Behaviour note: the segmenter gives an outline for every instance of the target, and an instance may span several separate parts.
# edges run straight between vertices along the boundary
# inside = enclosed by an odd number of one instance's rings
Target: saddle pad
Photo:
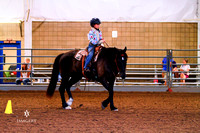
[[[75,55],[75,60],[76,58],[79,62],[82,58],[82,56],[87,56],[89,54],[84,50],[79,50]]]

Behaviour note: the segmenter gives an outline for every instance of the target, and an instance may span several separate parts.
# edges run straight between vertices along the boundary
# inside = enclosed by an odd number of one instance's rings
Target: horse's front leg
[[[102,109],[105,109],[110,102],[110,109],[113,111],[118,111],[118,109],[114,106],[113,97],[113,92],[114,94],[113,90],[114,80],[115,79],[109,80],[109,83],[108,81],[104,79],[104,80],[101,81],[102,85],[107,89],[109,93],[109,97],[105,100],[102,102]]]
[[[113,111],[118,111],[118,109],[114,106],[113,97],[114,92],[113,89],[113,85],[109,92],[109,96],[110,104],[110,109]]]

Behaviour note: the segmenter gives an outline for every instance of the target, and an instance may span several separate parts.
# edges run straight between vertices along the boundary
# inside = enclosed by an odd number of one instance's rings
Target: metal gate
[[[144,87],[142,86],[159,87],[167,87],[167,88],[187,86],[194,87],[198,87],[200,83],[199,80],[199,69],[198,58],[197,54],[198,50],[181,50],[175,49],[177,50],[171,49],[128,49],[127,53],[129,57],[126,72],[127,76],[124,81],[119,77],[116,78],[115,86],[137,86]],[[24,85],[27,86],[47,86],[49,82],[51,75],[52,67],[55,57],[59,54],[73,49],[25,49],[17,48],[17,51],[20,51],[20,53],[25,53],[25,51],[31,51],[31,56],[23,56],[19,55],[13,56],[8,56],[1,54],[0,57],[0,66],[4,65],[15,65],[18,67],[13,71],[17,72],[17,76],[13,77],[6,76],[2,73],[8,72],[12,74],[13,70],[4,70],[0,67],[0,80],[15,80],[20,77],[20,72],[26,72],[30,72],[34,74],[34,76],[30,77],[30,81],[29,85]],[[189,71],[189,77],[185,79],[185,83],[179,82],[184,79],[175,77],[174,76],[175,73],[185,73],[180,71],[174,73],[172,70],[173,65],[170,63],[173,59],[177,61],[177,69],[180,70],[180,66],[184,64],[180,61],[185,58],[192,60],[187,64],[191,67]],[[26,70],[22,71],[21,68],[21,64],[25,62],[23,61],[26,58],[30,58],[31,62],[30,63],[33,68],[29,71]],[[80,86],[101,86],[98,82],[86,82],[84,77],[79,83],[75,85]],[[17,57],[23,60],[20,62],[14,63],[8,62],[10,63],[6,63],[1,59],[5,58]],[[18,86],[13,84],[5,84],[1,81],[0,86]],[[162,64],[163,57],[167,59],[166,64]],[[163,65],[167,65],[167,70],[163,72]],[[61,77],[59,77],[58,84],[60,83]],[[2,51],[6,48],[0,48],[0,51]],[[19,86],[24,86],[23,83]],[[6,49],[7,50],[14,50],[12,49]],[[184,54],[186,56],[180,56]],[[167,76],[161,76],[165,74]],[[181,54],[177,53],[181,52]]]

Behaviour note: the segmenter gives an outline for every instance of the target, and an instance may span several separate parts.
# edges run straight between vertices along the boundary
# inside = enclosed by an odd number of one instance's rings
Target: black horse
[[[71,86],[78,82],[78,81],[82,79],[83,76],[82,71],[82,62],[75,59],[74,57],[78,50],[73,50],[66,53],[63,53],[57,56],[54,62],[51,80],[47,89],[47,95],[48,97],[52,97],[54,93],[56,86],[59,72],[60,72],[62,79],[61,84],[59,88],[60,95],[62,100],[62,107],[65,109],[71,109],[71,105],[73,101],[72,95],[70,90]],[[118,109],[114,106],[113,99],[113,87],[115,79],[115,78],[119,72],[123,80],[126,76],[125,72],[126,70],[127,59],[128,57],[126,53],[127,48],[123,49],[123,50],[115,48],[107,48],[103,47],[101,51],[95,64],[94,65],[96,69],[97,79],[95,80],[99,82],[108,90],[109,94],[109,97],[105,100],[102,103],[102,109],[104,109],[110,102],[110,109],[114,111],[118,111]],[[64,94],[66,88],[67,94],[68,92],[69,99],[66,103]]]

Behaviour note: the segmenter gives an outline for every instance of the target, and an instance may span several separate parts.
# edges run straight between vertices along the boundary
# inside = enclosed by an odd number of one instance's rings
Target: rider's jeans
[[[89,44],[88,49],[89,54],[88,55],[86,58],[85,65],[84,64],[84,69],[87,68],[88,69],[90,67],[87,66],[90,62],[94,54],[95,48],[94,47],[96,46]]]

